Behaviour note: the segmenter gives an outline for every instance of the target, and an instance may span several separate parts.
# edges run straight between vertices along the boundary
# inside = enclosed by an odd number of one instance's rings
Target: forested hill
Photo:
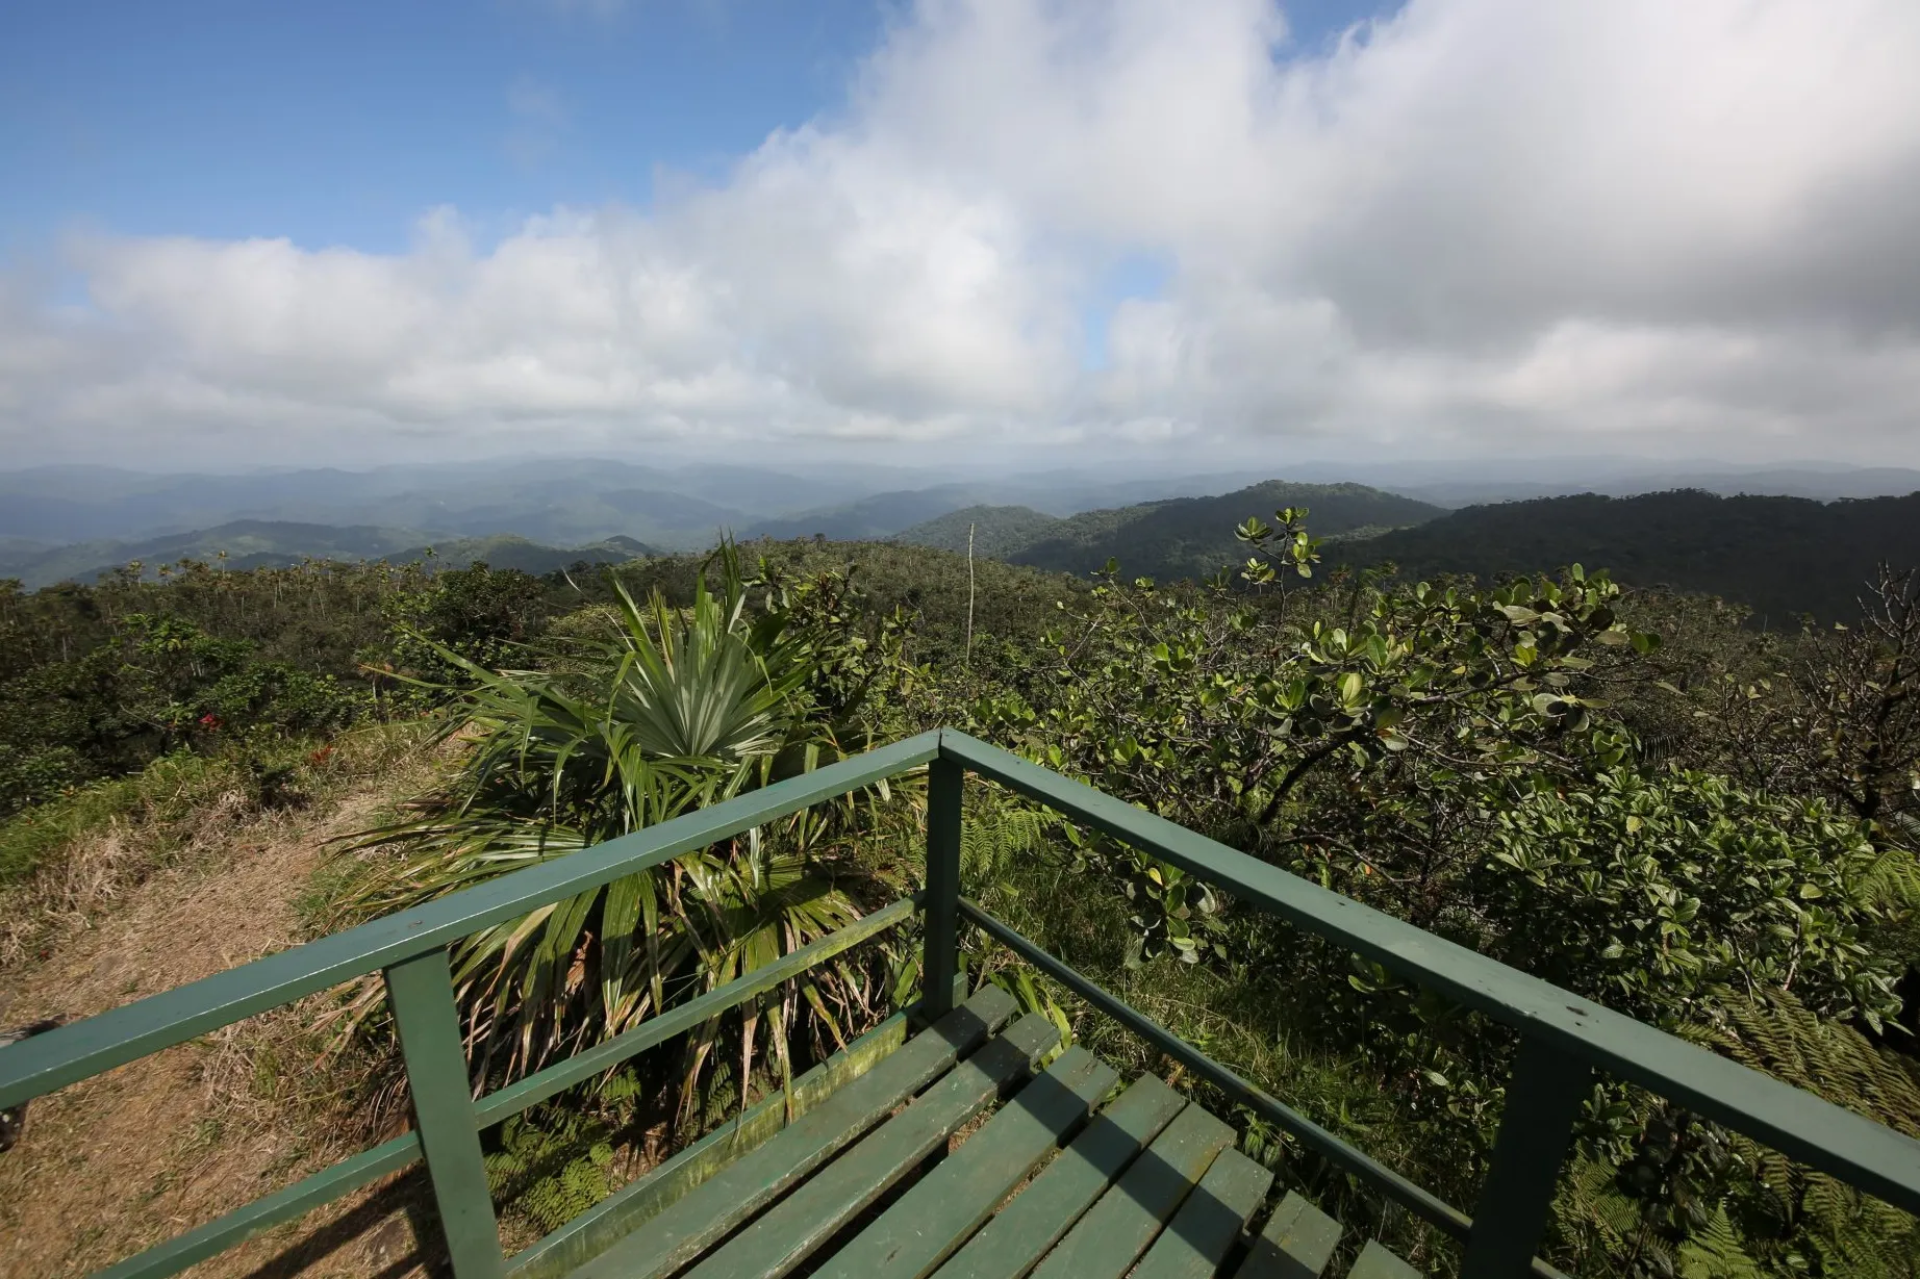
[[[47,548],[18,538],[0,544],[0,578],[17,578],[29,589],[65,580],[89,580],[136,561],[150,570],[185,559],[223,563],[229,569],[286,567],[310,558],[340,561],[383,560],[401,564],[430,557],[439,566],[455,568],[483,561],[496,568],[543,574],[583,561],[615,563],[655,553],[652,547],[624,536],[576,547],[552,547],[509,534],[481,537],[437,536],[411,529],[356,525],[342,526],[283,521],[239,520],[202,530],[138,540],[96,541]]]
[[[1807,611],[1826,621],[1852,617],[1864,584],[1882,560],[1900,568],[1920,565],[1920,495],[1826,502],[1783,496],[1718,496],[1700,491],[1685,490],[1621,498],[1581,495],[1468,507],[1419,525],[1328,549],[1327,560],[1366,564],[1392,560],[1408,577],[1467,572],[1483,578],[1511,572],[1549,571],[1572,563],[1609,568],[1616,580],[1637,587],[1665,586],[1720,596],[1753,608],[1756,618],[1777,626]]]
[[[1055,521],[1025,507],[975,507],[906,529],[898,541],[964,551],[968,523],[975,524],[976,552],[1039,568],[1085,575],[1116,559],[1128,576],[1148,576],[1165,581],[1203,578],[1245,559],[1246,551],[1234,538],[1234,526],[1251,515],[1271,516],[1275,508],[1307,506],[1315,535],[1335,538],[1420,524],[1444,513],[1440,507],[1358,484],[1303,484],[1273,480],[1219,496],[1182,498],[1086,512]]]
[[[1006,558],[1050,535],[1069,521],[1025,506],[977,505],[962,508],[916,525],[900,533],[895,539],[908,544],[965,554],[971,545],[975,555],[991,558]]]

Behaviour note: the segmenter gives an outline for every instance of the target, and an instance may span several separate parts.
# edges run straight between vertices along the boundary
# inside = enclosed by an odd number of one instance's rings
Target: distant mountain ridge
[[[884,469],[809,477],[752,467],[712,467],[673,472],[619,464],[529,463],[513,475],[474,465],[223,477],[154,477],[83,466],[0,474],[0,578],[20,578],[28,588],[93,577],[136,560],[152,568],[188,557],[241,568],[293,564],[307,557],[402,562],[426,557],[451,568],[476,561],[533,572],[711,546],[720,536],[896,541],[965,553],[970,533],[976,556],[1083,576],[1116,559],[1124,574],[1166,581],[1203,578],[1246,558],[1233,527],[1286,505],[1306,506],[1329,565],[1392,563],[1421,576],[1552,571],[1572,562],[1607,568],[1628,585],[1708,592],[1749,606],[1772,625],[1807,611],[1828,620],[1847,618],[1877,561],[1920,567],[1920,493],[1826,501],[1790,496],[1725,496],[1690,488],[1618,498],[1584,493],[1445,509],[1397,491],[1355,483],[1266,482],[1211,494],[1223,476],[1114,481],[1050,472],[1006,481],[863,490],[902,475]],[[192,508],[183,490],[205,481],[214,507],[241,492],[300,506],[328,493],[420,516],[408,521],[239,518],[138,536],[62,540],[30,532],[32,503],[69,503],[97,514],[121,500],[135,508],[129,519]],[[1866,487],[1897,483],[1906,471],[1807,467],[1772,476],[1781,485],[1805,478]]]
[[[894,536],[902,529],[980,500],[980,491],[972,486],[951,485],[915,490],[902,490],[875,494],[842,505],[811,510],[793,516],[763,520],[747,525],[741,532],[747,538],[766,537],[779,540],[822,535],[830,540],[879,540]]]
[[[584,545],[618,534],[673,551],[708,546],[723,532],[739,536],[886,537],[968,506],[1020,506],[1055,518],[1147,502],[1219,495],[1246,486],[1248,473],[1283,474],[1314,483],[1350,481],[1443,507],[1594,491],[1618,495],[1690,487],[1725,493],[1778,493],[1827,499],[1902,494],[1920,489],[1920,470],[1805,462],[1758,468],[1717,467],[1697,460],[1663,466],[1631,459],[1401,461],[1382,454],[1342,463],[1238,459],[1235,470],[1206,473],[1155,470],[1144,478],[1076,469],[1009,469],[985,476],[850,460],[762,465],[630,461],[602,458],[528,458],[387,465],[356,471],[327,467],[260,470],[239,474],[147,474],[91,464],[0,471],[0,542],[23,538],[48,545],[154,539],[246,520],[433,530],[439,535],[487,536],[510,532],[546,546]]]
[[[243,520],[430,530],[441,536],[487,536],[510,532],[541,544],[566,547],[624,535],[670,551],[710,546],[720,535],[882,537],[956,508],[977,502],[1025,504],[1058,515],[1152,498],[1219,492],[1234,486],[1232,477],[1187,475],[1153,479],[1112,479],[1071,472],[1042,472],[989,481],[952,484],[940,472],[861,464],[797,464],[778,468],[727,464],[645,465],[609,459],[552,458],[375,467],[367,472],[315,467],[230,474],[144,474],[100,466],[55,466],[0,473],[0,546],[22,539],[51,546],[88,542],[140,541],[186,534]]]
[[[1615,579],[1630,585],[1709,593],[1746,605],[1771,626],[1789,625],[1802,612],[1829,622],[1855,616],[1858,597],[1882,560],[1902,569],[1920,567],[1920,494],[1828,502],[1789,496],[1720,496],[1695,489],[1622,497],[1587,494],[1467,507],[1423,524],[1332,547],[1330,557],[1361,565],[1393,561],[1409,577],[1466,572],[1485,579],[1511,573],[1553,571],[1573,563],[1610,570]]]
[[[438,567],[457,568],[482,560],[493,566],[543,574],[578,562],[615,563],[659,553],[654,548],[629,537],[615,537],[576,547],[550,547],[512,534],[476,538],[437,537],[418,530],[245,520],[193,532],[139,541],[101,541],[40,548],[14,540],[0,541],[0,578],[17,577],[28,590],[66,580],[89,580],[137,561],[150,570],[185,559],[219,562],[232,569],[287,566],[311,559],[405,563],[429,558]]]
[[[989,554],[979,548],[982,534],[999,550],[991,553],[1017,564],[1084,575],[1117,559],[1123,574],[1164,580],[1201,579],[1245,560],[1246,553],[1234,536],[1234,528],[1252,515],[1270,519],[1277,508],[1307,506],[1310,526],[1319,537],[1339,537],[1419,524],[1444,514],[1440,507],[1359,484],[1306,484],[1272,480],[1217,496],[1173,498],[1052,519],[1024,507],[979,507],[946,515],[900,532],[897,541],[963,550],[967,522],[976,525],[976,553]]]
[[[1064,524],[1066,520],[1025,506],[980,504],[961,508],[913,526],[899,533],[894,540],[964,554],[971,548],[976,556],[1004,559],[1032,544]]]
[[[1607,569],[1625,585],[1713,594],[1753,609],[1756,620],[1777,628],[1808,612],[1827,622],[1855,616],[1858,598],[1880,562],[1920,569],[1920,494],[1830,501],[1788,496],[1721,495],[1689,489],[1614,498],[1590,493],[1478,505],[1450,511],[1358,484],[1313,485],[1271,481],[1216,497],[1174,499],[1055,518],[1025,507],[974,506],[953,511],[900,532],[898,541],[964,552],[970,525],[977,555],[1084,576],[1115,558],[1123,574],[1161,580],[1198,579],[1246,557],[1231,530],[1250,514],[1268,518],[1278,506],[1307,506],[1309,530],[1326,540],[1325,563],[1361,566],[1393,562],[1407,577],[1470,574],[1487,580],[1514,573],[1553,572],[1573,563]]]

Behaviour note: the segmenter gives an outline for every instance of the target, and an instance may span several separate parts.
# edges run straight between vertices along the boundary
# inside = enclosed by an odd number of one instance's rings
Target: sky
[[[489,0],[309,5],[106,0],[0,11],[0,467],[91,460],[170,469],[545,454],[1017,464],[1038,457],[1216,467],[1238,459],[1634,456],[1920,465],[1920,5],[1908,0],[1106,0]]]

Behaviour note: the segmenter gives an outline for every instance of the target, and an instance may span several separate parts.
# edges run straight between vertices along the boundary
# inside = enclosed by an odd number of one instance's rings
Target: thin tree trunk
[[[970,661],[974,616],[975,584],[974,549],[975,524],[970,522],[968,549],[969,590],[964,663],[964,669],[970,673]]]

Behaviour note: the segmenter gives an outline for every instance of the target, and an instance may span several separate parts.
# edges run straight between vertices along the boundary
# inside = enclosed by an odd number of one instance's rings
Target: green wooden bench
[[[1043,1071],[1037,1063],[1060,1047],[1055,1025],[1038,1014],[1015,1018],[1013,1000],[988,986],[922,1033],[907,1040],[773,1136],[727,1160],[674,1161],[629,1187],[591,1213],[598,1255],[569,1267],[563,1253],[522,1257],[517,1276],[567,1279],[769,1279],[802,1272],[816,1279],[1035,1277],[1047,1279],[1202,1279],[1224,1273],[1255,1279],[1312,1279],[1326,1273],[1341,1235],[1339,1226],[1294,1194],[1280,1201],[1257,1236],[1249,1233],[1274,1181],[1271,1173],[1235,1150],[1233,1129],[1149,1075],[1122,1089],[1119,1073],[1080,1046],[1061,1051]],[[1370,1242],[1350,1273],[1360,1279],[1403,1279],[1418,1273]],[[987,1110],[991,1116],[962,1139],[959,1134]]]
[[[412,1129],[99,1272],[102,1279],[162,1279],[417,1162],[425,1163],[454,1279],[625,1279],[629,1276],[940,1274],[945,1279],[1233,1274],[1300,1279],[1340,1266],[1342,1228],[1296,1194],[1275,1197],[1267,1173],[1235,1152],[1229,1128],[1150,1076],[1127,1083],[1085,1050],[1054,1050],[1051,1024],[1015,1015],[1011,999],[991,989],[955,1005],[961,930],[976,929],[1244,1109],[1455,1243],[1463,1279],[1556,1279],[1560,1272],[1537,1256],[1575,1119],[1599,1076],[1640,1086],[1908,1212],[1920,1213],[1920,1142],[960,733],[938,729],[0,1048],[0,1111],[252,1016],[377,972],[384,975],[414,1105]],[[1247,909],[1268,912],[1507,1028],[1519,1041],[1489,1170],[1470,1214],[1393,1170],[1159,1025],[965,896],[960,883],[963,781],[967,775],[1008,788],[1211,884]],[[451,982],[450,944],[861,788],[923,768],[928,792],[924,888],[536,1073],[475,1096]],[[922,924],[920,1001],[609,1199],[512,1257],[504,1253],[484,1168],[483,1140],[501,1121],[778,989],[848,949],[918,917]],[[1359,1242],[1352,1279],[1404,1279],[1413,1271],[1375,1242]]]

